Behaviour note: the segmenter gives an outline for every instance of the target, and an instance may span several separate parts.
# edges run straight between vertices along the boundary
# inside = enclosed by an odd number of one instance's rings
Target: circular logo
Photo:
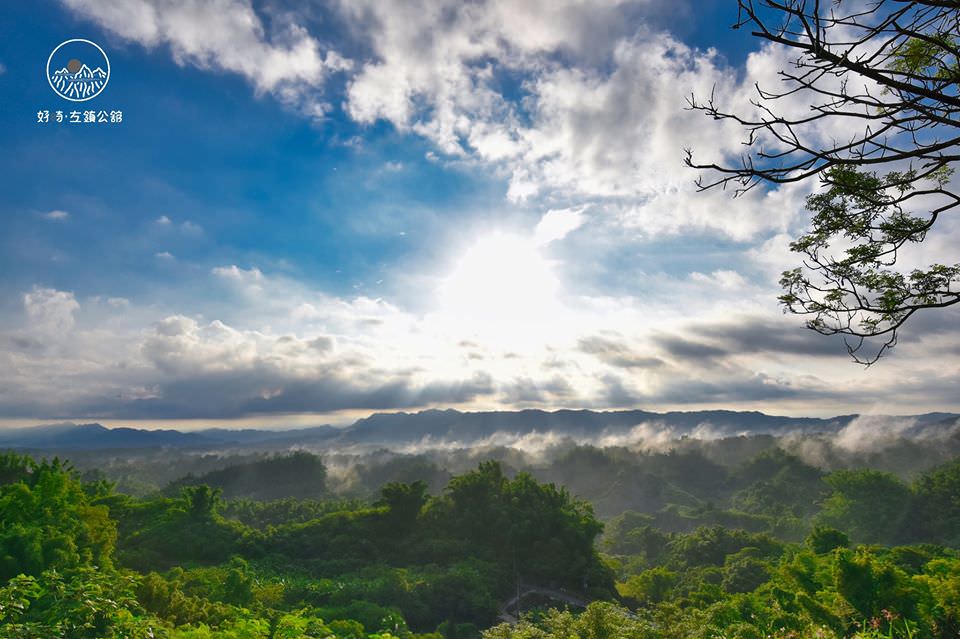
[[[76,38],[62,42],[53,50],[48,59],[46,69],[47,79],[53,91],[66,100],[81,102],[89,100],[100,94],[108,83],[110,75],[110,65],[108,57],[102,48],[90,40]]]

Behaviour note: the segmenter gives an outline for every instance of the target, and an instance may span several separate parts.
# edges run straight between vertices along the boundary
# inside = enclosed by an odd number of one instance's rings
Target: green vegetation
[[[57,461],[40,463],[10,453],[0,459],[0,568],[4,582],[0,597],[0,637],[327,637],[408,636],[439,630],[446,636],[473,636],[496,621],[499,603],[508,595],[518,573],[526,580],[588,590],[600,599],[615,596],[612,574],[593,547],[602,527],[588,506],[555,486],[540,484],[524,473],[508,479],[497,462],[482,463],[477,470],[455,477],[442,495],[428,496],[425,482],[387,484],[376,503],[296,501],[238,502],[225,506],[221,487],[182,481],[179,495],[138,498],[116,493],[108,482],[83,483],[70,467]],[[249,466],[217,475],[247,481]],[[267,467],[289,477],[283,458]],[[305,458],[296,455],[291,462],[302,469]]]
[[[371,500],[331,498],[321,460],[303,453],[218,469],[203,479],[184,478],[149,496],[124,495],[105,479],[88,480],[61,460],[41,461],[11,453],[0,456],[0,637],[336,638],[487,639],[570,637],[750,638],[779,637],[948,638],[960,632],[960,553],[956,549],[960,508],[960,458],[908,481],[884,472],[862,468],[825,472],[777,449],[725,465],[694,451],[629,456],[625,451],[576,448],[536,470],[539,477],[569,473],[567,481],[594,492],[604,489],[591,469],[606,469],[639,491],[635,501],[647,511],[625,510],[601,525],[590,504],[557,486],[490,460],[451,478],[444,489],[430,494],[437,467],[418,458],[415,464],[430,476],[386,483]],[[396,462],[386,480],[404,471]],[[519,623],[499,623],[518,613]],[[292,481],[299,472],[309,487]]]

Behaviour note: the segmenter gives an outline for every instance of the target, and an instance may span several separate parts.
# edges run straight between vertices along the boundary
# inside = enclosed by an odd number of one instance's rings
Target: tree
[[[843,532],[833,528],[818,525],[814,527],[808,536],[805,541],[812,551],[818,554],[824,554],[832,551],[837,548],[846,548],[850,546],[849,537]]]
[[[427,484],[423,481],[419,480],[409,484],[394,482],[387,484],[381,488],[381,498],[374,504],[380,506],[386,506],[394,522],[408,524],[415,520],[428,498],[427,494]]]
[[[892,474],[867,469],[839,470],[824,478],[833,491],[823,504],[822,510],[817,518],[817,523],[847,532],[852,540],[859,543],[890,543],[899,540],[912,505],[912,494],[909,487]]]
[[[504,623],[486,630],[482,634],[482,639],[566,639],[572,637],[587,639],[645,639],[659,635],[650,623],[638,617],[625,608],[606,602],[592,602],[582,614],[576,615],[568,610],[562,611],[550,609],[540,615],[528,615],[515,624]]]
[[[776,91],[758,86],[751,113],[727,113],[710,98],[704,102],[691,97],[689,106],[719,120],[733,120],[747,131],[746,152],[735,165],[695,162],[688,148],[685,164],[711,174],[698,180],[699,189],[734,186],[737,196],[763,183],[779,185],[819,178],[824,188],[807,199],[813,227],[790,245],[802,258],[802,266],[784,272],[780,281],[786,292],[779,298],[786,311],[807,316],[807,326],[823,335],[843,335],[850,355],[860,363],[870,365],[896,343],[899,328],[918,311],[960,304],[960,264],[908,269],[900,259],[905,246],[922,242],[942,214],[960,206],[956,185],[950,182],[960,143],[960,0],[879,0],[868,3],[810,0],[738,0],[739,16],[734,28],[749,27],[753,35],[797,55],[794,66],[779,72],[785,88]]]
[[[952,462],[937,468],[918,478],[914,484],[914,489],[917,499],[916,507],[912,518],[914,522],[910,531],[915,538],[923,541],[932,540],[956,546],[960,540],[960,459],[956,459]]]
[[[482,560],[494,562],[508,575],[521,578],[535,584],[554,584],[579,589],[589,588],[604,592],[613,591],[613,581],[608,569],[603,566],[593,546],[594,539],[602,532],[603,526],[594,516],[591,506],[552,484],[541,484],[525,472],[509,480],[498,461],[481,462],[476,470],[453,478],[443,495],[432,500],[424,511],[425,521],[433,521],[441,539],[446,536],[458,553],[466,552]]]
[[[92,505],[70,466],[55,459],[51,462],[34,463],[30,461],[30,472],[19,481],[0,485],[0,581],[22,574],[35,576],[48,569],[66,570],[81,565],[91,564],[106,568],[112,564],[111,557],[117,536],[116,523],[110,519],[108,509],[101,505]]]
[[[208,520],[213,517],[220,502],[222,491],[220,488],[211,489],[207,484],[202,484],[198,486],[186,487],[181,491],[188,504],[190,516],[197,520]]]

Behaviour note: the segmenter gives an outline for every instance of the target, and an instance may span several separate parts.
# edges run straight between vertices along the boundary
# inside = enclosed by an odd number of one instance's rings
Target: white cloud
[[[262,273],[256,266],[249,269],[244,269],[234,265],[229,266],[217,267],[213,268],[211,272],[218,277],[238,283],[249,284],[262,282],[264,278]]]
[[[695,174],[682,168],[683,148],[693,146],[724,150],[739,140],[729,140],[729,126],[703,126],[702,115],[683,110],[690,92],[707,93],[716,85],[721,92],[738,89],[734,72],[719,65],[714,54],[690,48],[664,33],[648,34],[642,32],[633,38],[616,43],[611,53],[612,70],[570,67],[554,69],[529,80],[534,118],[533,126],[517,131],[526,148],[522,165],[541,188],[551,188],[579,196],[606,197],[642,197],[689,188]]]
[[[185,220],[181,223],[177,224],[167,215],[162,215],[155,219],[153,223],[165,232],[175,230],[184,236],[193,237],[197,237],[202,235],[204,231],[201,225],[190,220]]]
[[[184,234],[195,236],[200,235],[204,232],[202,226],[191,221],[187,220],[181,224],[181,229]]]
[[[50,288],[34,287],[32,291],[23,295],[24,308],[30,323],[30,328],[46,334],[61,335],[71,330],[74,326],[74,314],[80,307],[72,292],[62,291]]]
[[[509,176],[507,196],[516,203],[541,198],[574,206],[591,205],[591,216],[609,212],[603,223],[643,228],[647,235],[704,229],[742,240],[770,231],[783,231],[795,217],[798,206],[772,206],[771,195],[758,192],[733,202],[728,193],[697,193],[693,183],[697,174],[683,166],[684,148],[693,147],[701,157],[730,159],[742,150],[743,131],[732,121],[710,121],[700,113],[685,109],[689,95],[714,96],[719,103],[748,114],[755,111],[748,101],[756,79],[779,81],[775,71],[788,61],[783,51],[770,46],[752,55],[743,78],[712,50],[700,50],[643,25],[641,16],[652,11],[645,2],[521,2],[492,0],[467,4],[452,2],[343,2],[343,8],[377,54],[358,68],[347,89],[346,111],[360,123],[386,120],[401,130],[429,138],[446,157],[487,164]],[[503,91],[505,77],[518,89]]]
[[[159,259],[167,261],[171,261],[175,259],[174,255],[168,251],[155,252],[154,257]]]
[[[264,277],[261,271],[255,267],[248,269],[243,269],[235,265],[219,267],[213,268],[211,272],[217,279],[225,282],[234,290],[239,291],[248,296],[260,296],[264,291]]]
[[[156,323],[154,334],[147,337],[142,346],[146,357],[165,373],[175,373],[227,371],[248,367],[257,354],[257,333],[251,333],[246,336],[217,320],[202,326],[192,319],[184,316],[170,316]]]
[[[572,296],[531,238],[493,238],[464,253],[460,261],[424,284],[439,294],[422,312],[407,311],[379,298],[329,296],[297,281],[231,265],[193,283],[202,300],[216,281],[258,285],[259,291],[211,305],[195,302],[190,314],[161,312],[153,302],[140,306],[118,297],[85,309],[84,329],[73,322],[80,307],[72,293],[39,287],[23,296],[29,329],[0,334],[13,347],[0,356],[0,414],[28,413],[139,418],[228,417],[257,414],[331,411],[343,409],[388,410],[444,405],[472,409],[529,407],[606,407],[642,404],[653,408],[723,406],[809,413],[814,399],[818,413],[869,409],[896,389],[901,413],[914,406],[955,407],[955,387],[960,371],[930,357],[941,342],[914,341],[896,367],[871,369],[870,379],[846,361],[842,348],[794,325],[772,307],[757,304],[753,290],[731,291],[693,278],[665,279],[660,285],[669,296]],[[933,401],[923,381],[934,377],[943,390]],[[704,276],[711,281],[735,281],[737,276],[719,271]],[[486,328],[501,321],[512,330]],[[68,332],[70,340],[53,339]]]
[[[534,242],[539,245],[544,245],[557,240],[561,240],[584,223],[585,219],[583,208],[575,209],[553,209],[543,215],[534,230]]]
[[[217,2],[199,2],[192,0],[62,0],[74,11],[126,39],[138,42],[147,47],[168,45],[177,64],[236,73],[248,79],[259,92],[271,92],[285,102],[301,103],[308,92],[321,86],[330,73],[349,68],[349,62],[334,51],[326,49],[301,26],[291,23],[281,25],[269,33],[249,0],[221,0]]]
[[[691,273],[690,279],[697,283],[712,287],[717,287],[722,289],[733,290],[743,289],[748,284],[741,274],[732,270],[721,269],[708,274],[697,272]]]
[[[769,281],[773,283],[778,282],[782,272],[789,269],[795,268],[801,264],[800,255],[791,251],[789,246],[794,239],[791,235],[784,233],[779,233],[748,250],[747,255],[752,262],[761,268],[759,269],[768,275]]]
[[[48,212],[40,215],[45,219],[52,221],[63,221],[68,220],[70,216],[69,212],[62,210],[52,210]]]

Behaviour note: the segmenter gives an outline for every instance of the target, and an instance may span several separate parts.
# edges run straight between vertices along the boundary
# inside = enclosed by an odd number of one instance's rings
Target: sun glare
[[[554,320],[560,308],[558,297],[560,287],[554,264],[543,255],[542,246],[531,239],[504,233],[496,233],[479,239],[460,256],[451,272],[442,280],[437,292],[438,314],[453,324],[452,328],[464,330],[474,335],[500,339],[513,334],[527,340],[531,335],[530,329],[545,332],[552,316]]]

